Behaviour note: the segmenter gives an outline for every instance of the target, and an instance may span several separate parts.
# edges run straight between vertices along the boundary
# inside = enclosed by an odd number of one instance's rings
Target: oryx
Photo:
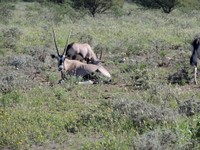
[[[65,49],[66,53],[66,56],[70,58],[71,59],[76,59],[77,55],[83,56],[81,57],[86,61],[88,62],[86,63],[99,64],[101,61],[102,52],[101,50],[100,58],[98,59],[96,54],[94,52],[91,47],[88,43],[72,43],[68,45],[67,45]]]
[[[196,85],[197,83],[197,78],[196,80],[197,72],[197,61],[200,57],[200,37],[197,38],[193,41],[191,45],[192,45],[193,49],[192,54],[190,58],[190,63],[193,67],[194,65],[194,81]]]
[[[62,72],[61,73],[61,82],[64,78],[64,75],[63,77],[64,71],[68,73],[70,75],[78,77],[82,77],[84,79],[94,79],[94,78],[93,74],[97,74],[96,73],[103,77],[106,77],[110,82],[111,77],[110,73],[101,65],[93,64],[88,64],[81,62],[77,60],[71,60],[66,57],[65,52],[66,49],[64,49],[64,52],[60,56],[56,42],[54,30],[53,31],[53,35],[55,46],[57,51],[57,55],[52,54],[51,56],[52,58],[56,58],[58,62],[58,71]],[[66,43],[67,45],[69,37],[69,35]],[[93,82],[90,83],[94,83],[94,80]]]

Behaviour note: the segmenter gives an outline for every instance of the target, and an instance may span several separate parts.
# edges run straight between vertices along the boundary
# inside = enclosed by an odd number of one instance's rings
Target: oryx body
[[[192,45],[193,49],[192,54],[190,58],[190,63],[193,67],[194,65],[194,81],[196,85],[197,83],[197,78],[196,80],[197,72],[197,60],[200,59],[200,37],[198,38],[196,38],[192,43]]]
[[[72,43],[68,45],[66,49],[66,56],[67,56],[71,59],[75,58],[77,54],[78,55],[80,55],[84,58],[83,59],[87,61],[87,63],[91,62],[93,64],[98,64],[100,61],[97,57],[96,55],[89,44],[85,43]]]
[[[63,64],[63,70],[65,70],[68,74],[73,75],[78,77],[79,76],[84,77],[91,74],[96,72],[101,74],[101,75],[110,79],[111,77],[110,73],[101,65],[88,64],[80,62],[81,61],[74,60],[70,60],[66,58],[65,59],[65,60]]]

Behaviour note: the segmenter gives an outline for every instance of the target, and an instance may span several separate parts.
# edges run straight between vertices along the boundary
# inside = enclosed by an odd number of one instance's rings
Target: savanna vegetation
[[[183,150],[200,149],[200,98],[199,85],[193,85],[193,68],[188,64],[191,53],[191,43],[195,37],[200,35],[200,23],[199,0],[190,1],[184,0],[179,3],[168,13],[164,13],[162,8],[158,7],[149,9],[131,1],[122,3],[119,1],[104,11],[98,12],[93,16],[88,8],[74,7],[73,1],[65,0],[49,1],[45,0],[29,1],[14,0],[10,2],[1,0],[0,5],[0,149],[29,149],[33,150],[46,149],[73,149],[88,150],[92,149],[125,150],[157,150],[164,149]],[[55,31],[60,52],[63,51],[68,34],[73,31],[69,42],[88,42],[96,52],[103,51],[103,65],[108,69],[112,76],[112,82],[107,85],[102,84],[90,85],[79,85],[76,78],[71,77],[63,84],[58,84],[61,75],[57,70],[57,62],[51,59],[50,54],[56,53],[52,35],[52,25]]]

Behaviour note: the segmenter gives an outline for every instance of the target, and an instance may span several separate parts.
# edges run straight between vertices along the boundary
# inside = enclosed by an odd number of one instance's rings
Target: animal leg
[[[82,55],[81,54],[77,54],[76,56],[75,54],[75,60],[79,60],[79,61],[83,62],[84,59]]]
[[[63,71],[61,71],[61,78],[58,83],[59,84],[63,84],[64,83],[64,79],[66,79],[65,74],[64,75]]]
[[[64,80],[62,79],[60,80],[59,80],[58,84],[63,84],[64,82]]]
[[[197,72],[197,67],[195,65],[194,72],[194,81],[196,85],[197,83],[197,78],[196,80]]]

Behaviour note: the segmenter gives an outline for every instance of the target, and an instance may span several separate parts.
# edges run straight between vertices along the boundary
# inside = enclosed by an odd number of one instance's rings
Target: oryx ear
[[[51,58],[53,58],[53,59],[57,57],[53,54],[51,54]]]

